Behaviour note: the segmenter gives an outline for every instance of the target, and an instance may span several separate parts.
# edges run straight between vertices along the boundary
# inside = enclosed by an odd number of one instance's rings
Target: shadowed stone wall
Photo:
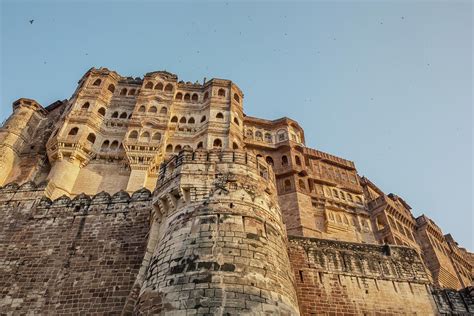
[[[30,183],[22,186],[8,185],[0,190],[0,280],[1,288],[0,309],[2,313],[19,314],[71,314],[81,312],[86,314],[103,313],[120,314],[126,299],[135,280],[142,261],[149,227],[150,205],[150,192],[145,190],[136,192],[131,199],[127,193],[121,191],[113,196],[103,193],[91,197],[81,195],[71,200],[65,196],[53,202],[46,198],[42,198],[44,191]]]

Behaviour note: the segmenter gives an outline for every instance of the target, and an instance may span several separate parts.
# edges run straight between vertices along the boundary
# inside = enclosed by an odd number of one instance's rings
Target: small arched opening
[[[87,137],[87,141],[88,141],[93,144],[95,143],[96,137],[94,133],[89,133],[89,135]]]
[[[217,138],[213,141],[213,147],[216,148],[222,148],[222,143],[221,139]]]
[[[79,131],[78,127],[75,127],[73,128],[69,131],[68,136],[74,136],[78,134],[78,129]]]
[[[151,82],[147,82],[145,85],[145,89],[152,89],[153,87],[153,82],[149,81]]]

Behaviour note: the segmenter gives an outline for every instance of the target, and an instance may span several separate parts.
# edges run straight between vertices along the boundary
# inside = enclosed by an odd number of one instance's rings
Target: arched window
[[[108,91],[111,91],[109,92],[114,93],[115,89],[115,86],[112,84],[111,83],[108,87]]]
[[[216,148],[221,148],[222,146],[222,141],[218,138],[216,138],[213,143],[213,147]]]
[[[225,97],[226,94],[224,88],[223,90],[222,88],[218,90],[218,96],[223,97]]]
[[[128,95],[135,95],[136,93],[136,89],[130,89],[128,93]]]
[[[206,121],[206,116],[202,116],[200,123],[201,122],[202,123]]]
[[[116,110],[112,115],[111,117],[114,118],[118,118],[119,114]]]
[[[197,148],[198,149],[204,148],[203,147],[203,142],[202,141],[198,143]]]
[[[122,114],[121,112],[120,118],[125,119],[127,118],[127,114],[128,113],[124,112]]]
[[[209,96],[209,92],[205,91],[207,92],[204,93],[203,100],[207,100]]]
[[[98,114],[101,114],[99,115],[105,116],[106,111],[104,107],[102,107],[98,110]]]
[[[338,198],[339,198],[339,194],[337,190],[335,189],[333,189],[333,196],[337,197]]]
[[[266,157],[266,161],[269,165],[273,166],[274,165],[274,161],[273,161],[272,157],[268,156]]]
[[[272,135],[269,133],[265,133],[265,141],[269,143],[272,143]]]
[[[182,100],[183,96],[181,92],[178,92],[175,97],[176,100]]]
[[[143,142],[149,142],[150,138],[150,136],[149,132],[145,132],[147,131],[143,132],[140,136],[140,141]]]
[[[239,149],[239,147],[237,143],[233,142],[233,149],[235,150]]]
[[[152,89],[153,87],[153,82],[149,81],[151,82],[147,82],[145,86],[145,89]]]
[[[178,121],[178,117],[177,116],[173,116],[171,120],[172,123],[177,123]]]
[[[223,119],[224,117],[222,113],[220,112],[216,114],[216,118],[219,119]]]
[[[175,153],[179,153],[180,152],[182,148],[181,145],[176,145],[174,149],[174,150]]]
[[[94,133],[89,133],[89,135],[87,137],[87,141],[91,142],[93,144],[95,143],[96,137]]]
[[[240,124],[239,120],[235,117],[234,116],[234,120],[233,120],[235,124],[236,124],[240,126]]]
[[[106,140],[102,143],[101,150],[104,150],[108,148],[109,146],[109,142],[110,144],[109,140]]]
[[[287,178],[284,182],[284,188],[285,192],[287,192],[291,190],[291,181],[288,179]]]
[[[240,102],[240,98],[238,94],[236,93],[234,93],[234,100],[238,102],[239,104]]]
[[[186,93],[184,96],[184,100],[187,101],[189,101],[191,97],[189,93]]]
[[[172,152],[173,148],[174,147],[170,144],[168,144],[166,148],[166,152],[168,153]]]
[[[157,108],[155,106],[151,106],[148,110],[148,112],[153,113],[157,113]]]
[[[161,134],[158,132],[157,132],[153,134],[152,140],[159,141],[157,140],[161,140]]]
[[[283,155],[281,159],[282,163],[282,166],[287,166],[288,164],[288,159],[286,155]]]
[[[84,109],[88,109],[90,105],[90,103],[89,102],[85,102],[82,106],[81,108]]]
[[[94,86],[100,86],[101,83],[101,79],[96,79],[93,83]]]
[[[181,117],[181,120],[180,118],[179,123],[181,123],[185,124],[186,122],[186,118],[185,117]]]
[[[110,150],[116,150],[119,146],[119,144],[117,140],[115,140],[111,143],[110,148]]]
[[[198,95],[197,94],[193,94],[192,96],[192,100],[193,102],[197,102],[198,100]]]
[[[145,112],[146,110],[145,105],[144,107],[143,105],[139,107],[138,112]]]
[[[246,137],[249,138],[253,138],[253,131],[249,129],[247,129],[246,133]]]
[[[301,160],[299,156],[295,156],[295,162],[296,164],[301,166]]]
[[[195,124],[195,120],[192,116],[188,121],[188,124]]]
[[[75,127],[73,128],[69,131],[68,136],[73,136],[78,134],[78,129],[79,131],[78,127]]]
[[[168,83],[165,88],[165,91],[170,92],[173,90],[173,85],[169,83]]]
[[[160,110],[160,114],[167,114],[167,108],[166,107],[162,107]]]
[[[137,131],[134,131],[130,132],[130,133],[128,137],[130,139],[137,139],[138,137],[138,133]]]
[[[154,88],[155,90],[159,90],[162,91],[163,89],[163,83],[160,82],[156,84]]]
[[[120,93],[120,95],[126,95],[127,93],[127,89],[125,88],[123,88]]]
[[[255,134],[256,139],[261,141],[263,137],[263,136],[262,132],[259,131],[258,130]]]

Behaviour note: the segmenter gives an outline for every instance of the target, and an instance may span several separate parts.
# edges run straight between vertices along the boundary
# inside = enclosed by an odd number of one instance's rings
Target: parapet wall
[[[134,283],[144,255],[151,211],[150,192],[145,190],[135,192],[131,197],[125,192],[120,192],[112,196],[106,193],[100,193],[92,197],[81,195],[71,200],[67,197],[62,197],[54,201],[44,197],[44,185],[35,186],[32,182],[21,186],[10,184],[0,189],[0,281],[1,287],[0,310],[6,314],[77,314],[81,312],[87,314],[121,313]]]
[[[422,315],[433,315],[437,314],[436,306],[432,298],[428,278],[421,260],[415,250],[407,247],[363,244],[299,237],[289,237],[289,255],[295,275],[297,293],[301,315],[307,315],[331,313],[344,314],[371,315],[377,313],[395,315],[417,314]]]

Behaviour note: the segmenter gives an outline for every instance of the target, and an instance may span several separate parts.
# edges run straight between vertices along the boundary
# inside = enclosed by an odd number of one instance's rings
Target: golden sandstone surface
[[[1,213],[0,280],[1,288],[0,309],[7,314],[86,314],[241,315],[347,315],[473,313],[473,255],[460,246],[425,215],[414,217],[408,204],[396,194],[386,194],[367,178],[359,176],[353,162],[306,146],[304,132],[297,122],[288,118],[268,120],[246,116],[243,111],[244,93],[231,80],[213,79],[202,84],[179,81],[176,75],[163,71],[151,72],[140,78],[123,77],[105,68],[92,68],[81,78],[72,98],[43,107],[34,100],[22,98],[13,103],[13,112],[0,129],[0,209]]]

